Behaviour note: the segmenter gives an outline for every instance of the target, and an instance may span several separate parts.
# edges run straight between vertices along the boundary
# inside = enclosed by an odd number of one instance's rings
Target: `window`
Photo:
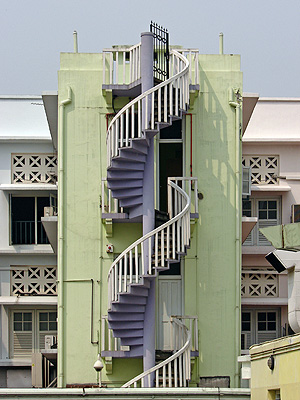
[[[280,336],[279,309],[266,309],[256,310],[250,309],[248,310],[243,310],[242,313],[241,323],[242,339],[242,350],[246,350],[253,344],[275,339]]]
[[[45,349],[45,336],[50,335],[57,336],[57,312],[54,308],[50,310],[31,310],[21,311],[23,310],[12,311],[12,327],[11,350],[11,358],[31,358],[31,353]]]
[[[258,216],[258,223],[249,235],[243,245],[261,245],[265,246],[271,244],[265,237],[262,233],[259,232],[259,228],[262,228],[270,226],[274,226],[280,224],[280,199],[254,199],[254,198],[247,200],[243,200],[242,216],[251,217]]]
[[[45,231],[41,221],[41,217],[44,216],[44,207],[51,205],[49,197],[29,197],[17,196],[11,195],[11,244],[25,245],[30,244],[48,244],[49,242]]]

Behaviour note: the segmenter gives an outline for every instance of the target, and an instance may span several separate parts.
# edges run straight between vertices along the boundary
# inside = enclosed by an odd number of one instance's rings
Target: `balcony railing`
[[[11,266],[11,295],[15,296],[38,295],[43,295],[41,296],[50,295],[57,295],[57,266]]]
[[[251,167],[251,181],[253,185],[259,185],[263,184],[274,185],[278,185],[279,183],[277,177],[279,174],[279,156],[273,155],[258,156],[254,155],[244,155],[242,161],[242,165],[245,167]]]
[[[260,298],[275,297],[279,297],[279,287],[278,274],[275,272],[267,270],[243,270],[241,280],[241,296],[244,298]]]
[[[46,154],[30,154],[25,153],[21,154],[11,154],[12,162],[11,170],[12,174],[12,183],[56,183],[57,179],[57,155],[52,153]]]
[[[45,231],[41,221],[13,221],[11,226],[12,232],[12,237],[11,235],[13,245],[19,245],[40,244],[49,244],[49,242]]]

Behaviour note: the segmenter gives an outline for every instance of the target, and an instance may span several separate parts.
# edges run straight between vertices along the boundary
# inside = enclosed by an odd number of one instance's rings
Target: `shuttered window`
[[[280,199],[250,199],[248,200],[243,200],[243,208],[242,215],[248,217],[258,217],[258,222],[248,236],[243,245],[252,245],[267,246],[271,244],[259,230],[261,228],[277,225],[281,223],[280,203]]]
[[[40,310],[12,311],[12,327],[11,350],[11,358],[31,359],[32,353],[45,349],[45,336],[50,335],[57,336],[57,313],[55,309],[51,310]]]
[[[32,323],[33,312],[14,312],[13,315],[13,358],[27,358],[31,357],[33,346]]]
[[[275,339],[280,337],[280,326],[279,309],[260,309],[262,310],[254,309],[242,310],[242,324],[241,328],[242,336],[242,350],[250,349],[248,348],[252,345]]]

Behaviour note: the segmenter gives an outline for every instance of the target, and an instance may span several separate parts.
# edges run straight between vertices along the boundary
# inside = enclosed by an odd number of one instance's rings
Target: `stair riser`
[[[109,321],[109,327],[112,329],[120,330],[137,329],[143,329],[143,321]]]

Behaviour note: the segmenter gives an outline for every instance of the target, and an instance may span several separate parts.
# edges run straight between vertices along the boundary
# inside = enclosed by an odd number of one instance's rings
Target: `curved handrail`
[[[107,130],[107,134],[106,141],[108,149],[108,165],[110,165],[111,159],[112,157],[117,155],[117,152],[113,145],[113,138],[111,138],[114,126],[118,121],[120,126],[122,123],[122,116],[129,114],[130,109],[132,110],[136,104],[140,107],[140,103],[142,100],[155,93],[161,91],[161,89],[166,87],[170,84],[173,84],[189,73],[189,61],[185,56],[174,50],[172,50],[170,55],[174,55],[179,60],[183,62],[184,66],[181,71],[180,71],[171,77],[167,80],[151,88],[134,99],[122,108],[114,117],[110,123]],[[188,93],[187,82],[182,87],[183,94],[185,105],[188,101]],[[114,130],[115,136],[119,134],[119,127]],[[141,110],[147,114],[148,106],[146,101],[145,110]],[[117,137],[114,141],[116,143],[121,138]],[[140,128],[139,137],[141,137],[140,133],[141,133],[144,128]],[[128,136],[125,144],[128,145]],[[154,107],[154,99],[153,103],[152,107]],[[158,122],[163,122],[161,121],[155,121]],[[167,99],[164,100],[167,102]],[[124,147],[122,143],[122,147]]]
[[[122,388],[126,388],[137,383],[139,381],[157,371],[162,368],[163,368],[168,365],[173,361],[178,358],[183,354],[186,352],[190,352],[189,351],[191,340],[191,334],[190,332],[184,324],[176,318],[173,318],[173,322],[175,323],[185,331],[186,339],[185,343],[184,344],[181,349],[180,349],[168,358],[155,366],[144,372],[140,374],[123,385]],[[190,370],[187,377],[188,381],[190,378]]]
[[[111,267],[108,273],[108,277],[109,277],[113,269],[118,262],[127,254],[137,246],[142,243],[146,240],[153,236],[157,233],[163,230],[177,221],[182,217],[189,211],[190,207],[191,201],[189,197],[185,191],[183,190],[177,185],[170,181],[169,184],[171,186],[184,196],[187,202],[187,203],[183,210],[175,216],[173,218],[157,228],[156,228],[140,238],[133,243],[127,248],[116,258]]]

